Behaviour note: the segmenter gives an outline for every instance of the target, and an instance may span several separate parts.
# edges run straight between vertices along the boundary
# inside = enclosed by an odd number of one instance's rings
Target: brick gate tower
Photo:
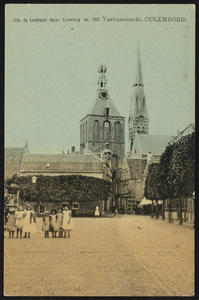
[[[136,74],[135,79],[132,90],[131,99],[130,109],[128,123],[129,134],[129,138],[130,152],[132,149],[133,145],[133,141],[135,137],[135,133],[137,130],[137,133],[142,134],[148,134],[149,126],[149,119],[147,109],[145,96],[144,92],[144,88],[142,72],[140,54],[139,43],[138,45],[138,53],[136,69]]]
[[[87,115],[80,121],[80,151],[83,151],[83,149],[90,149],[92,152],[100,155],[105,148],[105,143],[108,142],[110,146],[110,149],[113,155],[117,157],[119,162],[122,161],[125,154],[125,118],[121,116],[111,99],[107,87],[107,80],[105,74],[107,70],[106,66],[103,64],[98,68],[99,76],[97,82],[96,99],[94,104],[91,108]]]

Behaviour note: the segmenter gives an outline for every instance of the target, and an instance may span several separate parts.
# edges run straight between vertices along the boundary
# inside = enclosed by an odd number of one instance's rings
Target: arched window
[[[106,141],[110,141],[111,139],[111,125],[109,121],[105,121],[103,125],[103,140]]]
[[[144,117],[140,116],[138,119],[139,126],[140,125],[144,124]]]
[[[120,122],[115,122],[114,127],[114,140],[116,141],[120,141],[121,137],[121,126]]]
[[[93,139],[95,140],[99,140],[99,121],[95,120],[94,122],[93,131]]]

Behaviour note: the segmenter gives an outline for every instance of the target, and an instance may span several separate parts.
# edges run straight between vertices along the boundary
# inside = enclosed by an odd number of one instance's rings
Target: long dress
[[[42,231],[49,231],[50,227],[50,217],[48,216],[44,216],[42,222],[43,220]]]
[[[96,205],[95,216],[99,216],[100,214],[98,205],[97,207]]]
[[[57,224],[59,229],[62,229],[63,221],[63,213],[58,213],[57,216]]]
[[[72,215],[71,210],[67,210],[69,211],[63,211],[63,229],[66,230],[74,230],[74,225],[73,221],[71,217]],[[69,221],[70,219],[70,223]]]
[[[15,214],[11,214],[9,212],[7,217],[8,219],[6,226],[7,231],[16,231],[17,227],[16,229],[15,220],[16,222],[15,218]]]
[[[17,229],[23,229],[23,220],[25,216],[25,212],[23,211],[18,211],[15,213],[16,225]]]
[[[50,231],[53,231],[51,232],[55,231],[59,231],[59,225],[57,221],[58,218],[57,215],[50,215],[51,219],[50,224]]]
[[[34,221],[35,219],[35,217],[33,211],[25,211],[25,216],[23,220],[23,232],[28,232],[33,233],[37,232]]]

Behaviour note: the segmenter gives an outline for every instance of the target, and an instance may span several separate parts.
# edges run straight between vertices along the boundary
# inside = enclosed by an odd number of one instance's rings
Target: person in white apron
[[[57,211],[56,209],[52,209],[51,212],[50,219],[51,217],[50,226],[50,230],[52,233],[52,238],[56,238],[56,234],[59,230],[59,226],[57,221],[58,217],[57,215]]]
[[[33,233],[37,232],[35,225],[36,221],[36,217],[34,212],[29,204],[26,206],[25,215],[23,221],[23,231],[25,234],[23,238],[28,238],[26,237],[30,238],[30,233]]]
[[[16,238],[18,238],[20,232],[20,238],[22,238],[23,222],[24,216],[25,218],[25,213],[23,208],[24,207],[20,206],[18,207],[18,211],[16,211],[15,215],[16,223],[15,223],[17,230],[17,234]]]
[[[68,206],[65,206],[63,209],[63,224],[64,238],[66,238],[66,229],[68,232],[68,238],[70,238],[70,231],[74,230],[74,226],[72,218],[72,211],[68,209]]]
[[[96,206],[95,213],[95,217],[99,217],[100,216],[99,207],[100,206]]]

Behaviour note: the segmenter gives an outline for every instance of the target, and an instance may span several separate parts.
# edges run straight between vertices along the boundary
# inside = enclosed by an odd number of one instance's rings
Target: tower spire
[[[129,141],[130,151],[132,150],[133,142],[133,141],[135,137],[135,132],[139,133],[140,134],[148,134],[149,125],[149,121],[146,103],[145,95],[144,90],[144,86],[142,72],[140,53],[139,40],[138,43],[138,49],[136,65],[136,72],[135,81],[133,85],[131,96],[131,101],[128,124],[129,122]]]
[[[138,54],[136,67],[136,71],[135,82],[133,86],[144,86],[143,81],[142,71],[141,62],[140,53],[139,40],[138,42]]]

